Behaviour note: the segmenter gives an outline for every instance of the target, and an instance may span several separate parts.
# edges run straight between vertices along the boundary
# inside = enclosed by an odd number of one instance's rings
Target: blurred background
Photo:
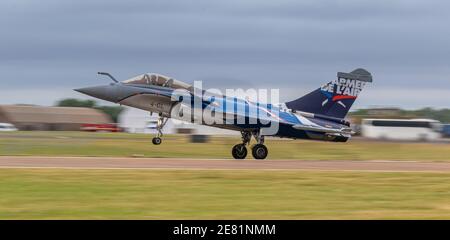
[[[375,81],[359,98],[350,117],[356,131],[364,137],[412,140],[434,140],[448,136],[450,90],[448,86],[450,74],[448,63],[450,35],[446,25],[450,19],[447,10],[450,4],[445,1],[342,1],[328,2],[306,1],[230,1],[213,3],[209,1],[110,1],[96,0],[87,2],[46,0],[38,2],[26,0],[8,0],[0,2],[0,25],[3,30],[0,46],[1,93],[0,98],[0,127],[2,131],[15,130],[75,131],[152,132],[155,119],[143,112],[95,101],[71,89],[79,87],[101,84],[108,80],[95,76],[96,71],[111,71],[119,80],[147,72],[158,72],[185,81],[203,80],[205,87],[223,88],[280,88],[280,102],[295,99],[334,77],[337,71],[348,71],[363,66],[373,73]],[[400,126],[390,134],[381,133],[383,126],[375,126],[364,118],[411,119],[415,118],[437,120],[408,123],[410,134],[402,133]],[[194,126],[176,124],[165,128],[166,133],[229,134],[233,133]],[[81,107],[86,109],[68,109],[63,107]],[[383,124],[403,124],[397,121]]]

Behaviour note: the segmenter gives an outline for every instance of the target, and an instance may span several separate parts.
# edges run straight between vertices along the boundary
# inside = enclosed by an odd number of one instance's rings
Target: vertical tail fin
[[[372,82],[372,77],[370,73],[364,69],[359,68],[349,73],[337,72],[337,79],[330,82],[324,85],[320,88],[304,96],[292,101],[285,103],[287,107],[293,110],[308,112],[338,118],[344,118],[359,94],[362,90],[367,82]]]

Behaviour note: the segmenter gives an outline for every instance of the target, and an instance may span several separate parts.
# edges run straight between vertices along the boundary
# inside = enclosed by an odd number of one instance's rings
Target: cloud
[[[448,57],[450,53],[450,32],[448,28],[450,3],[446,1],[312,1],[258,1],[254,0],[210,1],[162,1],[121,1],[99,0],[86,1],[28,0],[5,0],[0,2],[0,85],[3,91],[19,93],[22,88],[35,90],[34,98],[50,104],[56,99],[48,91],[98,84],[108,80],[96,78],[97,70],[110,71],[122,79],[145,72],[159,72],[185,81],[204,80],[209,87],[274,87],[287,90],[282,95],[289,99],[334,77],[336,71],[350,71],[358,67],[364,67],[371,71],[375,77],[374,88],[369,90],[380,96],[387,89],[404,89],[436,91],[448,87],[450,72]],[[409,101],[388,94],[384,99],[399,105],[412,105]],[[423,97],[420,103],[432,105],[437,102]],[[22,102],[31,101],[28,95],[22,94]],[[371,99],[366,105],[377,105],[377,99]],[[2,94],[0,101],[7,101],[8,94]]]

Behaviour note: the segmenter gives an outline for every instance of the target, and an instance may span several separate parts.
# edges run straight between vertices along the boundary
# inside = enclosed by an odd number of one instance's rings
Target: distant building
[[[112,121],[110,117],[102,112],[95,109],[75,107],[49,107],[29,105],[0,105],[0,122],[10,123],[20,130],[32,130],[55,131],[78,131],[83,124],[102,124],[111,123]]]
[[[155,124],[157,119],[157,114],[152,115],[148,112],[143,110],[138,109],[129,107],[125,107],[118,117],[118,121],[119,127],[123,129],[123,131],[131,133],[143,133],[156,134]],[[163,133],[170,134],[175,133],[176,131],[171,121],[169,121],[163,129]]]
[[[158,118],[157,114],[150,115],[150,113],[146,111],[130,107],[126,107],[121,113],[118,118],[119,126],[125,131],[131,133],[143,133],[156,134],[156,122]],[[167,123],[163,129],[163,133],[168,134],[173,134],[178,133],[189,134],[212,135],[239,135],[240,133],[236,131],[226,130],[207,126],[188,123],[173,119],[169,119]]]

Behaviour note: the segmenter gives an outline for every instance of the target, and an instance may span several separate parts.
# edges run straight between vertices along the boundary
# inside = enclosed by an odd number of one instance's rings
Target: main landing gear
[[[162,140],[161,141],[162,132],[162,128],[164,127],[168,120],[168,118],[165,118],[161,116],[163,115],[159,115],[156,126],[157,133],[156,137],[155,137],[152,139],[152,143],[155,145],[157,145],[161,144]]]
[[[240,144],[235,145],[232,149],[232,154],[233,158],[238,159],[244,159],[247,155],[247,150],[246,145],[249,145],[252,135],[254,138],[258,142],[251,147],[253,157],[256,159],[261,160],[266,158],[268,154],[268,150],[266,146],[264,144],[264,136],[260,136],[260,131],[243,131],[241,132],[242,138],[242,143]]]

